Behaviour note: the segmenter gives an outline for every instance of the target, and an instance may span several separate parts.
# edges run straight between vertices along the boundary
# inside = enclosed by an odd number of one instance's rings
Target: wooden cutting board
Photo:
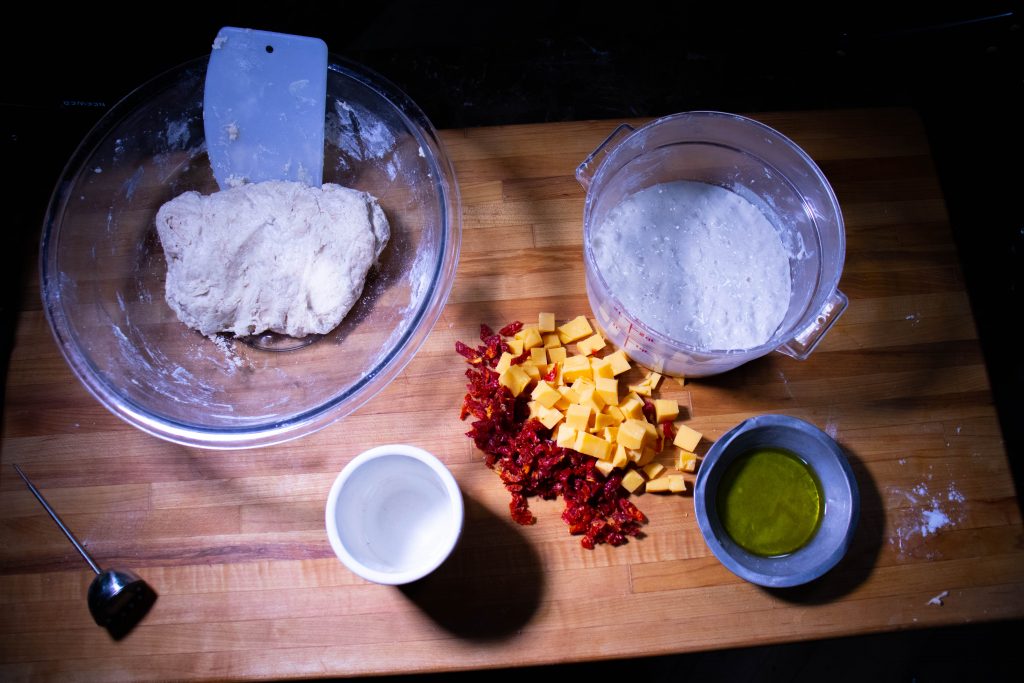
[[[35,280],[26,292],[7,381],[0,476],[0,679],[271,678],[463,669],[648,655],[1024,616],[1024,550],[1021,519],[948,220],[921,125],[912,111],[894,110],[771,113],[755,117],[791,137],[819,163],[836,190],[847,221],[848,251],[842,286],[851,307],[807,362],[774,354],[722,376],[664,388],[691,410],[691,425],[712,440],[751,414],[777,411],[808,419],[835,436],[849,454],[862,491],[862,518],[851,553],[833,572],[807,588],[767,591],[737,579],[711,556],[696,527],[691,497],[641,496],[636,503],[650,517],[646,538],[619,548],[583,549],[560,520],[557,503],[534,503],[538,524],[519,527],[508,518],[506,492],[462,433],[469,427],[457,419],[463,393],[463,365],[452,349],[457,338],[472,342],[481,321],[496,326],[548,310],[565,319],[587,312],[580,246],[584,194],[573,179],[574,168],[619,122],[564,123],[443,132],[460,181],[464,230],[461,261],[449,303],[424,347],[396,382],[351,416],[314,435],[281,446],[238,452],[209,452],[168,444],[137,431],[106,412],[75,380],[56,349],[39,305]],[[323,527],[323,507],[332,479],[356,453],[383,442],[409,442],[433,451],[450,466],[465,494],[467,518],[462,544],[446,564],[422,583],[402,589],[368,584],[347,571],[331,554]],[[16,477],[10,463],[20,463],[100,561],[137,569],[161,595],[153,611],[135,632],[117,644],[91,622],[84,597],[91,575]]]

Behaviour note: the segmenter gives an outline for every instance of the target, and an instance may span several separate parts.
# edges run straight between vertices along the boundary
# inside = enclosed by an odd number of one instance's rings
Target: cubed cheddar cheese
[[[615,424],[619,424],[626,419],[623,413],[619,407],[615,405],[607,405],[604,410],[607,415],[612,418]]]
[[[519,365],[512,365],[499,375],[498,381],[502,386],[506,386],[514,396],[518,396],[531,381],[530,375]]]
[[[644,478],[636,471],[631,469],[624,474],[621,486],[631,493],[635,493],[644,483]]]
[[[685,378],[682,376],[672,376],[672,378],[680,387],[684,387],[685,385]]]
[[[517,357],[523,353],[524,349],[523,341],[520,339],[513,339],[507,341],[513,356]]]
[[[617,376],[629,370],[631,366],[627,357],[623,350],[618,350],[605,357],[605,359],[611,367],[614,376]]]
[[[609,461],[595,461],[595,468],[602,473],[606,477],[612,473],[615,468],[613,463]]]
[[[639,467],[644,467],[651,463],[657,456],[657,452],[652,448],[648,447],[644,447],[639,458],[636,462]]]
[[[618,407],[627,419],[643,419],[643,402],[634,394],[630,394],[619,403]]]
[[[570,403],[579,403],[579,396],[572,387],[562,385],[557,387],[558,392],[562,395],[562,397]]]
[[[530,350],[530,356],[529,360],[534,364],[540,366],[548,363],[546,350],[542,347],[535,347]]]
[[[610,363],[605,359],[591,356],[591,360],[592,374],[595,380],[599,378],[613,378],[614,374]]]
[[[573,382],[581,377],[592,378],[592,372],[589,360],[586,356],[573,355],[567,358],[562,365],[562,374],[565,382]]]
[[[555,436],[556,445],[563,448],[572,448],[575,442],[577,431],[575,428],[570,425],[563,422],[564,423],[559,424]]]
[[[579,431],[586,431],[589,426],[592,411],[589,406],[578,404],[571,404],[567,410],[565,415],[566,423]]]
[[[547,351],[548,359],[553,363],[563,363],[567,357],[567,353],[565,348],[560,346],[555,347],[547,347]]]
[[[580,404],[587,405],[596,413],[600,413],[605,406],[604,398],[598,393],[596,387],[592,385],[586,385],[576,391],[580,398]]]
[[[697,457],[694,453],[684,450],[680,450],[676,455],[675,469],[681,471],[694,472],[696,468]]]
[[[656,399],[654,402],[657,422],[672,421],[678,417],[679,413],[679,407],[676,400],[668,399]]]
[[[555,314],[548,312],[539,312],[538,330],[543,333],[554,333],[556,328],[555,321]]]
[[[650,423],[645,421],[644,426],[646,434],[645,441],[645,445],[652,446],[656,444],[659,437],[659,434],[656,426]]]
[[[628,419],[619,426],[618,437],[618,442],[627,448],[637,450],[642,449],[646,436],[646,423],[636,419]]]
[[[519,366],[512,366],[515,367],[521,367],[531,380],[539,380],[541,377],[541,373],[539,368],[535,364],[531,363],[524,363]]]
[[[562,343],[567,344],[585,338],[593,333],[593,329],[586,317],[582,315],[557,328],[557,332]]]
[[[606,343],[603,337],[600,334],[596,333],[578,342],[576,346],[578,353],[585,356],[589,356],[595,353],[605,347]]]
[[[619,403],[618,388],[618,380],[613,378],[597,377],[595,380],[597,393],[600,395],[606,405],[616,405]]]
[[[538,410],[540,406],[539,402],[533,401],[529,401],[527,404],[529,411],[528,419],[538,418]]]
[[[674,493],[681,493],[686,491],[686,485],[684,477],[678,474],[671,474],[666,477],[669,483],[669,490]]]
[[[629,462],[629,458],[627,450],[621,444],[617,444],[612,461],[613,466],[620,469],[625,468]]]
[[[686,451],[693,452],[703,436],[700,433],[685,425],[678,423],[674,425],[677,431],[672,444]]]
[[[513,357],[510,353],[503,352],[497,364],[494,369],[499,376],[505,372],[511,365]]]
[[[611,460],[612,452],[612,444],[597,436],[588,433],[584,431],[578,431],[576,437],[573,449],[583,454],[594,457],[599,460]]]
[[[642,383],[628,386],[629,391],[633,393],[641,396],[650,397],[652,396],[652,389],[648,384]]]
[[[663,465],[659,463],[650,463],[643,467],[644,472],[649,479],[653,479],[659,476],[665,469]]]
[[[538,402],[546,408],[553,408],[562,397],[560,393],[546,381],[539,381],[531,394],[531,398]]]
[[[542,337],[536,328],[532,327],[522,329],[523,336],[522,338],[524,350],[528,350],[542,345]]]
[[[670,483],[668,477],[659,477],[661,478],[652,479],[647,482],[645,488],[645,493],[668,493],[670,490]]]
[[[561,411],[538,404],[537,412],[537,416],[541,423],[548,429],[552,429],[563,420],[563,415]]]
[[[617,438],[618,428],[614,426],[607,426],[601,431],[602,438],[611,442],[617,442]]]
[[[603,430],[615,424],[611,417],[603,413],[596,413],[594,419],[594,427],[595,431]]]
[[[550,334],[542,334],[542,341],[544,348],[550,349],[553,348],[563,348],[557,334],[555,332]]]

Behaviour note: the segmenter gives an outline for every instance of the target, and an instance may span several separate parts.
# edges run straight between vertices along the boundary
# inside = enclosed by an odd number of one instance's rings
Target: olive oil
[[[730,537],[741,547],[754,554],[767,557],[781,556],[794,552],[809,542],[817,530],[823,513],[824,503],[820,484],[812,469],[802,460],[789,452],[772,448],[762,448],[743,454],[729,466],[718,487],[717,498],[718,515]]]

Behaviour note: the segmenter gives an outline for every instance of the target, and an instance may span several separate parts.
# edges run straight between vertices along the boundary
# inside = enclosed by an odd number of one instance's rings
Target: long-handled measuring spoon
[[[14,468],[33,494],[60,529],[96,574],[88,589],[88,605],[90,613],[97,624],[106,628],[114,639],[119,640],[129,633],[148,612],[157,599],[157,593],[133,571],[122,569],[101,569],[63,522],[17,464]]]

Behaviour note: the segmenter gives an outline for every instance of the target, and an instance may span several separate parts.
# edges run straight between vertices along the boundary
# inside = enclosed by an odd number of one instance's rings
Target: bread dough
[[[189,191],[164,204],[157,213],[156,226],[167,261],[166,300],[183,323],[207,335],[223,331],[245,336],[269,330],[297,337],[330,331],[343,319],[361,294],[368,270],[380,256],[390,237],[389,224],[376,199],[369,194],[330,183],[316,189],[296,182],[270,181],[240,186],[206,196]]]

